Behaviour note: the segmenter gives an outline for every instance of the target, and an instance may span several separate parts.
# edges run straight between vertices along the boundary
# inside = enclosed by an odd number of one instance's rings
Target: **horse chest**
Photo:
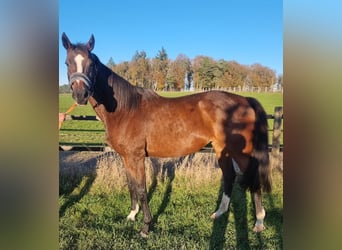
[[[117,152],[121,155],[133,150],[137,150],[144,151],[144,147],[145,143],[144,137],[140,134],[138,133],[126,126],[120,126],[120,123],[114,124],[110,123],[106,125],[106,142]]]

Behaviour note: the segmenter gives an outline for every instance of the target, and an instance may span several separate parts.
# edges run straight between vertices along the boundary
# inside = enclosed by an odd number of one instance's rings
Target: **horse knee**
[[[143,201],[147,200],[147,192],[145,187],[137,187],[136,192],[137,197],[140,202],[145,202]]]

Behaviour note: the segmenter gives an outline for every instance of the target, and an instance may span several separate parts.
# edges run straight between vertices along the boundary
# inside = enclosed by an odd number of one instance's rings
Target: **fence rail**
[[[268,130],[272,132],[272,144],[269,144],[269,150],[274,154],[278,154],[283,150],[283,146],[280,142],[281,135],[283,131],[282,127],[283,113],[283,107],[275,107],[274,114],[268,114],[267,117],[268,120],[273,120],[273,128]],[[62,151],[113,151],[106,143],[75,143],[69,142],[71,143],[65,143],[59,144],[59,150]],[[82,120],[91,121],[101,121],[98,116],[83,116],[67,115],[65,120],[73,120],[78,121]],[[208,145],[200,150],[202,152],[213,152],[213,148],[209,145]],[[82,129],[76,131],[83,131]],[[83,130],[88,132],[89,130]]]

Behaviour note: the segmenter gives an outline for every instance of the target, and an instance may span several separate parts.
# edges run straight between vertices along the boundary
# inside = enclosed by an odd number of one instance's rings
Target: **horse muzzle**
[[[88,101],[89,96],[90,96],[87,90],[83,88],[74,87],[72,92],[72,96],[74,100],[75,100],[77,104],[82,105],[86,105]]]
[[[89,97],[90,96],[92,95],[92,82],[85,74],[76,72],[77,73],[73,73],[70,77],[69,83],[72,90],[72,96],[75,101],[80,105],[86,105]]]

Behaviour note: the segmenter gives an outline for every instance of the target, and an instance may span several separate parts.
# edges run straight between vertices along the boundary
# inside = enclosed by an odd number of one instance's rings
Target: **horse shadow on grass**
[[[84,159],[84,156],[81,156],[79,152],[72,151],[74,152],[60,152],[59,165],[59,193],[60,201],[59,216],[62,217],[68,208],[72,206],[79,201],[82,197],[88,193],[96,177],[96,168],[97,160],[96,156],[94,157],[88,157],[88,159]]]
[[[162,162],[157,159],[159,158],[150,158],[153,172],[151,178],[152,176],[152,182],[149,188],[149,190],[147,196],[149,202],[152,198],[153,194],[156,190],[158,182],[158,175],[160,179],[164,180],[168,179],[167,185],[163,196],[162,201],[155,215],[152,216],[151,229],[152,230],[154,230],[154,225],[157,224],[159,216],[164,212],[166,208],[170,201],[172,190],[172,184],[175,177],[175,169],[174,162],[170,161]]]
[[[159,215],[163,214],[169,203],[171,199],[172,190],[173,186],[173,181],[175,177],[175,171],[178,164],[186,164],[191,161],[195,154],[191,154],[186,156],[175,159],[167,159],[162,160],[159,158],[150,158],[152,166],[153,173],[152,174],[152,182],[150,186],[149,185],[149,190],[147,196],[149,202],[152,198],[153,194],[156,190],[158,181],[162,180],[163,181],[167,181],[166,188],[161,202],[156,213],[152,217],[151,230],[154,230],[154,225],[156,225],[158,221]]]

